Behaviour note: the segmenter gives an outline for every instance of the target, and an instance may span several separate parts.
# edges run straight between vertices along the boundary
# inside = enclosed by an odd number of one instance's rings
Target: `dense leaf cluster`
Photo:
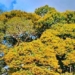
[[[62,12],[62,13],[57,11],[53,8],[48,6],[49,5],[44,5],[46,6],[41,7],[37,9],[36,9],[34,13],[29,13],[18,10],[13,10],[9,12],[3,12],[3,14],[1,10],[0,17],[0,75],[59,75],[62,73],[69,72],[74,73],[75,71],[75,11],[68,11]]]

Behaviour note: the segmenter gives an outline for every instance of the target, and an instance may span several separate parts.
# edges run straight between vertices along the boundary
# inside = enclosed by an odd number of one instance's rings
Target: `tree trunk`
[[[70,74],[72,71],[72,66],[70,64]]]

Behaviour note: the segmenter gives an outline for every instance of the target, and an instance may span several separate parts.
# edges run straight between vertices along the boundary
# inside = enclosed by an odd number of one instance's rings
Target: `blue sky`
[[[0,9],[2,9],[6,11],[15,10],[21,10],[29,12],[34,12],[35,9],[41,6],[48,5],[52,7],[56,8],[56,10],[61,11],[71,10],[75,10],[75,0],[0,0]]]

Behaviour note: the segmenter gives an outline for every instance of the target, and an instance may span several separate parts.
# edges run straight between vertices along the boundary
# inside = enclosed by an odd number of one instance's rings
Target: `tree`
[[[39,36],[40,34],[41,36],[42,32],[43,32],[47,29],[51,28],[52,25],[60,23],[58,24],[65,24],[66,23],[65,19],[61,13],[53,10],[54,11],[50,11],[46,14],[45,15],[45,16],[40,18],[37,22],[37,25],[35,25],[36,28]]]
[[[14,74],[18,72],[21,72],[23,69],[28,75],[29,71],[32,75],[36,74],[37,75],[40,73],[42,75],[43,74],[47,75],[45,74],[50,74],[51,72],[50,71],[52,70],[54,74],[54,75],[57,73],[55,73],[57,68],[59,67],[58,62],[57,58],[56,60],[56,55],[53,49],[52,51],[49,46],[44,46],[44,44],[38,39],[36,40],[35,40],[31,42],[27,43],[29,42],[22,43],[18,46],[13,47],[15,48],[9,48],[11,49],[7,52],[6,50],[5,53],[6,53],[4,57],[4,59],[6,63],[9,67],[9,71],[12,75],[12,72]]]
[[[72,72],[72,69],[74,73],[75,65],[75,56],[74,58],[75,52],[75,16],[75,11],[69,11],[63,12],[61,13],[57,11],[53,8],[48,6],[49,5],[45,5],[45,6],[39,8],[35,10],[35,13],[29,13],[18,10],[14,10],[9,12],[5,12],[1,14],[0,15],[0,75],[7,75],[5,74],[12,75],[24,75],[22,74],[31,75],[60,75],[60,73],[67,72],[65,71]],[[4,44],[9,47],[6,47],[3,45],[1,44]]]
[[[18,40],[20,34],[26,33],[30,34],[29,35],[35,31],[35,29],[33,29],[33,24],[31,20],[27,20],[24,18],[15,17],[11,19],[6,23],[7,28],[6,33],[6,34],[12,36]],[[24,39],[25,39],[25,38],[24,37]]]
[[[0,43],[1,43],[6,31],[6,28],[5,23],[4,25],[2,21],[0,21]]]
[[[48,5],[44,5],[46,6],[43,6],[39,8],[38,7],[35,11],[35,13],[41,16],[43,16],[48,12],[56,9],[53,8],[48,6]]]
[[[0,8],[0,14],[4,13],[3,12]]]

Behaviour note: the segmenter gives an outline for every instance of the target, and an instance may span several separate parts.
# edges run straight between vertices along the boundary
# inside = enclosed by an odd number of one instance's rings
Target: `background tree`
[[[46,6],[43,6],[39,8],[38,7],[35,11],[35,13],[41,16],[43,16],[48,12],[53,10],[56,11],[54,8],[48,6],[48,5],[44,5]]]
[[[0,8],[0,14],[4,13],[3,12]]]

